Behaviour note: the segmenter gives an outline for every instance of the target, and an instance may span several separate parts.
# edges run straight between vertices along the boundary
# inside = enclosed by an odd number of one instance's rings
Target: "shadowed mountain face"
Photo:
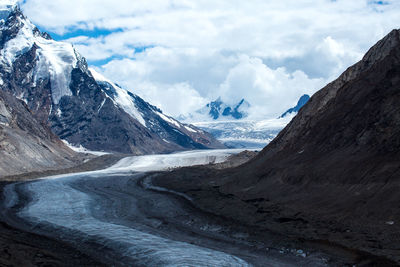
[[[54,41],[48,34],[40,32],[22,13],[18,7],[0,4],[0,89],[6,91],[25,102],[37,120],[50,125],[52,130],[62,139],[74,145],[80,145],[91,150],[103,150],[107,151],[140,154],[162,153],[190,149],[219,148],[224,146],[209,134],[191,125],[183,124],[164,114],[161,110],[115,84],[88,67],[85,59],[70,44]]]
[[[200,174],[184,171],[173,181],[169,182],[156,179],[157,183],[191,195],[205,209],[248,223],[309,239],[320,239],[341,244],[348,247],[364,250],[375,255],[382,255],[400,262],[399,246],[400,242],[400,193],[400,94],[400,30],[394,30],[370,49],[361,61],[349,68],[336,80],[329,84],[314,95],[280,134],[252,160],[246,164],[237,168],[220,172],[205,170],[207,179],[185,182]]]
[[[36,120],[29,110],[25,103],[8,94],[0,90],[0,177],[6,175],[12,175],[30,171],[39,171],[43,170],[63,167],[65,168],[74,165],[78,159],[76,153],[71,150],[63,144],[59,138],[53,134],[49,128]]]

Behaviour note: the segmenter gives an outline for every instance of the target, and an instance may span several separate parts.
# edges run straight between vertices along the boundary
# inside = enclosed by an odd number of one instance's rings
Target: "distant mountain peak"
[[[0,12],[4,10],[5,11],[11,11],[17,8],[19,9],[18,1],[16,0],[2,0],[0,3]],[[1,15],[0,17],[1,19]]]
[[[222,101],[221,97],[218,97],[216,100],[206,104],[205,108],[202,109],[197,111],[197,113],[203,113],[201,114],[207,113],[212,119],[216,120],[222,117],[226,117],[226,118],[230,117],[234,119],[240,119],[245,118],[248,114],[247,115],[247,110],[250,106],[250,105],[244,98],[242,99],[237,103],[233,105],[228,105]]]
[[[293,107],[289,109],[280,116],[279,118],[283,118],[289,115],[289,114],[296,113],[307,103],[310,98],[310,96],[306,94],[303,94],[299,99],[296,105],[296,106]]]

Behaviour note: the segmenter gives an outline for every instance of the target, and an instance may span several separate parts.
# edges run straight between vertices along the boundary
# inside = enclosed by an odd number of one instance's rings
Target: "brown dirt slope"
[[[10,175],[24,173],[34,170],[38,171],[55,168],[63,168],[70,167],[78,163],[80,159],[78,154],[66,147],[58,137],[52,133],[48,126],[36,120],[24,102],[18,99],[4,91],[0,90],[0,176]]]

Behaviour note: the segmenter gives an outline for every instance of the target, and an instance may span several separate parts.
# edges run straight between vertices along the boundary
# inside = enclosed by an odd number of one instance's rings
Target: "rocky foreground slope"
[[[49,34],[42,32],[26,18],[18,6],[12,3],[0,3],[0,90],[6,91],[25,102],[38,122],[48,123],[54,133],[71,144],[77,146],[82,146],[90,150],[102,150],[110,152],[141,154],[163,153],[181,150],[211,148],[220,148],[224,146],[207,133],[191,125],[183,124],[164,114],[161,110],[98,74],[93,69],[89,69],[85,59],[74,48],[71,44],[52,40]]]
[[[193,169],[184,169],[166,174],[155,179],[155,183],[190,195],[199,206],[207,210],[247,224],[326,244],[336,244],[390,259],[400,264],[400,89],[400,30],[394,30],[371,48],[361,61],[348,69],[337,79],[315,94],[281,133],[251,161],[239,167],[227,170],[219,171],[201,168]]]
[[[78,158],[75,152],[66,147],[60,139],[55,135],[51,131],[47,126],[37,121],[31,113],[25,103],[6,93],[0,90],[0,177],[7,175],[12,175],[32,171],[40,171],[55,168],[67,168],[77,163]]]

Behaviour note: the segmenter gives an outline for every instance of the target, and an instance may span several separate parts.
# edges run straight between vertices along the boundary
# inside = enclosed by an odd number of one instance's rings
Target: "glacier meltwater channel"
[[[81,179],[96,179],[103,176],[116,177],[133,173],[160,170],[172,167],[221,162],[233,153],[237,154],[238,150],[212,150],[208,151],[196,151],[165,155],[153,155],[124,158],[115,165],[105,170],[56,176],[28,183],[24,187],[30,194],[33,200],[16,215],[34,225],[45,223],[57,228],[78,232],[82,241],[89,240],[94,240],[105,248],[117,251],[125,262],[139,263],[144,266],[250,266],[245,261],[235,256],[222,252],[179,241],[169,239],[145,232],[126,226],[100,220],[92,216],[90,208],[94,201],[89,194],[74,188],[73,183]],[[10,207],[16,203],[16,193],[12,194],[12,184],[7,188],[6,203]]]

